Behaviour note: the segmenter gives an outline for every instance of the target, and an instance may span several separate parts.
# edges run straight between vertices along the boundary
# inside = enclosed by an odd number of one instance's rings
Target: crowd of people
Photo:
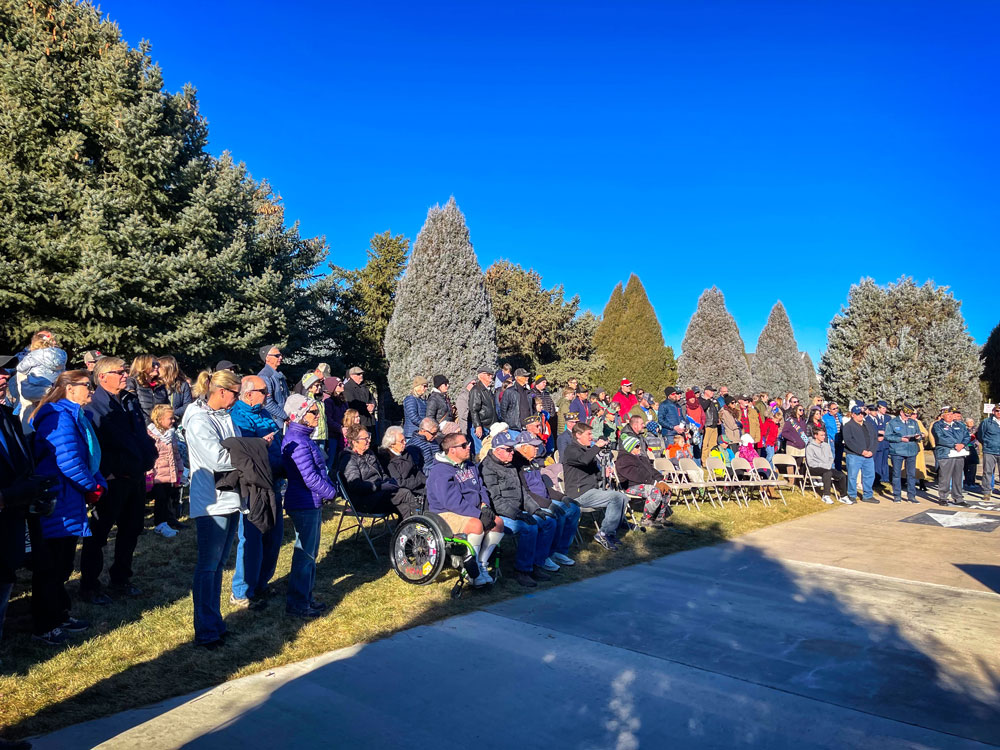
[[[1000,407],[978,425],[950,405],[942,408],[928,429],[909,403],[890,411],[887,402],[840,404],[765,393],[730,395],[726,387],[666,388],[662,401],[623,378],[614,394],[571,379],[554,396],[544,375],[486,364],[453,391],[447,375],[414,375],[400,425],[382,425],[362,367],[351,367],[342,379],[321,362],[289,387],[280,346],[262,347],[258,372],[239,375],[233,363],[223,360],[189,380],[171,356],[138,355],[131,362],[94,350],[82,354],[82,367],[72,370],[53,333],[40,330],[23,353],[0,357],[0,625],[25,550],[25,528],[31,551],[31,611],[33,639],[56,647],[91,625],[74,614],[67,586],[80,547],[79,600],[105,607],[118,597],[142,597],[133,568],[134,552],[152,502],[153,532],[172,540],[194,528],[198,556],[192,579],[195,643],[211,651],[224,645],[227,630],[221,611],[223,571],[236,544],[236,559],[229,600],[232,607],[254,610],[268,606],[286,518],[294,528],[295,541],[284,607],[290,617],[319,618],[328,606],[314,597],[323,505],[346,493],[357,511],[405,518],[417,513],[434,512],[457,534],[465,534],[474,552],[472,585],[480,587],[493,583],[488,562],[506,532],[515,536],[514,578],[522,586],[533,587],[575,562],[570,554],[583,511],[597,513],[600,523],[592,541],[611,554],[617,550],[630,496],[642,498],[641,526],[654,530],[671,527],[671,487],[652,460],[720,458],[723,470],[737,457],[765,459],[774,471],[776,453],[793,457],[793,469],[816,477],[822,502],[878,502],[875,492],[916,503],[916,487],[929,479],[925,450],[933,450],[940,504],[963,505],[981,462],[985,497],[989,500],[1000,453]],[[105,574],[105,549],[112,529],[117,529],[112,562]]]

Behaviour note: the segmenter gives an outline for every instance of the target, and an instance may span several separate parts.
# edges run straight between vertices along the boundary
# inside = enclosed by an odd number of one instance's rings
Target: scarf
[[[167,445],[172,445],[174,441],[174,438],[176,430],[173,426],[164,431],[162,431],[152,422],[147,425],[147,430],[154,436],[157,441]]]
[[[692,396],[687,402],[687,415],[688,419],[697,424],[699,428],[704,428],[705,422],[705,413],[700,402],[696,397]]]

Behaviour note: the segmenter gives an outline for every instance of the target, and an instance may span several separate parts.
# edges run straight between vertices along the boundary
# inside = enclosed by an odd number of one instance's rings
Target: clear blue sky
[[[193,82],[209,123],[212,152],[229,150],[278,191],[305,236],[326,235],[333,262],[350,268],[363,263],[369,237],[387,229],[415,238],[429,206],[455,196],[466,215],[481,265],[503,257],[540,271],[547,286],[559,283],[599,314],[616,282],[638,272],[660,317],[666,339],[677,351],[701,290],[718,284],[751,352],[774,300],[784,301],[801,345],[818,361],[830,320],[862,275],[886,284],[904,274],[950,286],[962,303],[970,332],[980,345],[1000,318],[992,280],[1000,248],[999,2],[712,2],[296,3],[165,0],[106,0],[101,8],[119,22],[130,44],[148,38],[171,91]]]

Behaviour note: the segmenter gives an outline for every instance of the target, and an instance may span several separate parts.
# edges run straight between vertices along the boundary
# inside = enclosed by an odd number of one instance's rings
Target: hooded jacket
[[[454,465],[443,453],[435,456],[427,476],[427,488],[428,510],[435,513],[450,512],[463,516],[479,518],[482,506],[489,505],[489,497],[482,482],[478,469],[470,462]]]
[[[337,488],[329,479],[321,451],[312,437],[312,429],[302,424],[289,421],[282,444],[281,453],[285,470],[288,478],[288,485],[284,497],[284,508],[290,510],[305,510],[321,508],[323,500],[337,497]]]
[[[44,404],[36,413],[33,422],[35,429],[35,449],[38,474],[57,478],[59,482],[55,509],[52,515],[39,518],[44,538],[57,538],[71,536],[91,536],[84,494],[107,484],[99,469],[101,461],[101,452],[97,437],[82,408],[67,398]]]
[[[421,420],[426,416],[427,410],[427,401],[423,398],[417,396],[413,392],[404,398],[403,403],[404,419],[403,424],[404,436],[408,441],[419,428]]]
[[[227,473],[235,470],[228,450],[221,444],[226,438],[242,436],[239,430],[235,427],[228,410],[212,410],[203,399],[198,399],[189,406],[185,413],[182,423],[188,448],[189,465],[191,474],[190,485],[190,518],[214,515],[224,515],[244,510],[244,504],[239,493],[229,490],[216,490],[216,474]]]
[[[805,448],[805,457],[806,465],[811,469],[820,469],[827,470],[832,468],[834,460],[833,451],[829,440],[825,440],[821,443],[815,440],[810,439]]]
[[[116,397],[100,386],[95,389],[91,402],[83,409],[95,429],[101,448],[101,473],[106,477],[140,479],[154,464],[158,455],[154,442],[149,436],[146,429],[146,421],[135,394],[123,389]]]

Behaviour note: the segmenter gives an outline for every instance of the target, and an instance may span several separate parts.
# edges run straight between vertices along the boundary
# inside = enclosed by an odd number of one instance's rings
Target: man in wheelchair
[[[491,554],[503,536],[504,525],[502,520],[495,516],[478,470],[474,464],[470,462],[471,442],[467,436],[454,432],[443,439],[441,452],[436,454],[427,475],[427,494],[428,510],[438,515],[449,527],[453,534],[464,533],[476,556],[480,573],[471,581],[475,587],[493,584],[493,579],[487,571],[487,564]]]
[[[513,462],[515,439],[511,432],[503,432],[494,437],[491,450],[481,465],[482,478],[494,510],[503,520],[504,527],[517,534],[517,551],[515,563],[515,578],[522,586],[535,587],[538,581],[551,580],[546,571],[558,571],[560,566],[548,559],[558,524],[549,512],[544,510],[526,493],[517,470]]]

